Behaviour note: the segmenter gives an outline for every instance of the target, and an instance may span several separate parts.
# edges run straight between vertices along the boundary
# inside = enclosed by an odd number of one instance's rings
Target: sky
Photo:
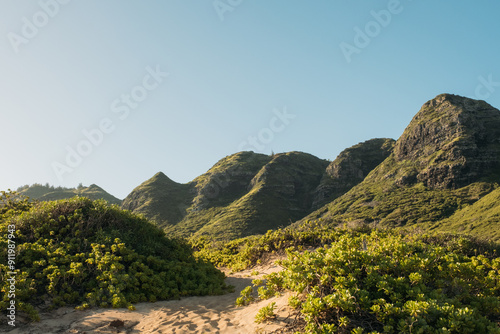
[[[451,93],[483,100],[500,108],[500,19],[500,2],[389,0],[380,1],[332,0],[301,1],[293,0],[106,0],[0,0],[0,133],[2,153],[0,161],[0,190],[38,183],[69,187],[96,184],[122,200],[136,187],[161,170],[174,181],[185,183],[204,173],[223,157],[245,150],[268,154],[295,151],[307,152],[323,159],[333,160],[343,149],[372,138],[398,138],[423,104],[441,93]]]

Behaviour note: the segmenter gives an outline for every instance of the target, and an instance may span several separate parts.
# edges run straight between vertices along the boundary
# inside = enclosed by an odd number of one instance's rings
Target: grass
[[[432,225],[431,230],[437,231],[452,232],[465,234],[480,237],[494,241],[500,242],[500,187],[493,191],[474,203],[466,206],[449,217]]]

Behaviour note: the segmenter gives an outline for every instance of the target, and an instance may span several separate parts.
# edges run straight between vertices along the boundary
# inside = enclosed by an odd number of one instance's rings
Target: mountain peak
[[[164,183],[176,183],[176,182],[170,179],[167,175],[160,171],[161,172],[156,173],[149,181],[151,183],[155,183],[159,182]]]
[[[487,175],[500,165],[500,111],[485,102],[451,94],[442,94],[425,103],[410,123],[396,143],[394,153],[396,161],[401,162],[405,161],[411,163],[415,168],[413,177],[408,177],[405,182],[414,182],[419,181],[431,188],[457,188],[478,180]]]
[[[321,218],[335,226],[342,222],[354,226],[368,223],[374,226],[393,227],[417,224],[427,229],[429,222],[439,222],[448,217],[461,208],[473,203],[496,188],[500,178],[500,111],[485,102],[449,94],[442,94],[425,103],[396,142],[392,153],[380,164],[371,171],[362,181],[347,192],[303,219],[301,222]],[[495,224],[494,217],[481,227],[482,231],[493,230]],[[459,216],[454,216],[448,223],[449,228],[456,226],[454,221],[461,220]],[[496,196],[482,203],[481,206],[491,205],[497,198]],[[492,210],[488,213],[493,217],[497,211]],[[472,217],[469,213],[465,212],[463,216]],[[477,227],[476,220],[473,228]],[[477,219],[477,215],[470,219]]]
[[[164,173],[160,171],[161,172],[156,173],[153,177],[154,178],[168,178]]]
[[[468,100],[472,100],[472,99],[458,95],[454,94],[444,93],[438,95],[434,98],[425,103],[424,106],[428,104],[431,105],[437,105],[448,102],[450,103],[459,104],[463,103],[463,101]]]
[[[444,93],[446,94],[441,94],[430,100],[425,103],[422,107],[419,113],[415,116],[416,120],[430,113],[439,113],[444,114],[451,115],[459,113],[474,112],[483,109],[494,109],[493,107],[484,101],[480,100],[477,100],[457,95]]]

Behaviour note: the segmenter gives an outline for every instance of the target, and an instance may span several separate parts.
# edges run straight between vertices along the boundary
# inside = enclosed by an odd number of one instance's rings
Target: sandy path
[[[125,309],[95,309],[83,311],[77,311],[71,308],[62,308],[50,313],[42,314],[40,322],[17,328],[7,333],[16,334],[20,333],[39,334],[62,333],[84,334],[95,333],[166,333],[170,334],[195,333],[269,333],[283,326],[289,319],[290,310],[287,304],[288,295],[254,303],[244,307],[235,307],[235,301],[242,289],[251,284],[251,280],[281,269],[273,261],[269,261],[267,265],[260,266],[252,269],[229,275],[226,282],[236,287],[235,292],[220,296],[190,297],[177,300],[135,304],[137,311],[129,311]],[[254,321],[255,316],[260,308],[267,305],[275,301],[277,318],[270,323],[258,325]],[[115,323],[116,327],[109,325],[114,320],[120,320]],[[259,271],[258,275],[250,275],[254,270]]]

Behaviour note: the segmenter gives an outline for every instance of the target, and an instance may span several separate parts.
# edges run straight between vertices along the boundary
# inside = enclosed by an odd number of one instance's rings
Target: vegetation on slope
[[[244,151],[226,157],[220,160],[211,168],[205,173],[193,180],[196,185],[196,196],[193,201],[193,207],[188,209],[188,213],[195,212],[208,208],[226,206],[245,195],[248,191],[249,184],[257,173],[272,160],[273,157],[266,155],[248,151]]]
[[[271,161],[272,157],[262,154],[257,154],[253,152],[240,152],[221,159],[207,172],[193,180],[196,190],[195,195],[190,206],[185,211],[185,217],[180,223],[173,227],[165,229],[169,233],[183,237],[188,237],[203,229],[206,233],[219,238],[241,237],[244,232],[247,220],[251,219],[256,210],[253,204],[247,201],[247,195],[251,190],[250,184],[257,173],[267,164]],[[220,219],[230,215],[238,223],[225,226],[221,224]]]
[[[320,181],[328,162],[308,154],[300,152],[291,152],[275,155],[270,162],[264,165],[245,187],[246,193],[225,207],[215,207],[210,210],[201,210],[193,213],[185,218],[185,225],[190,225],[198,221],[204,221],[203,226],[196,230],[192,230],[193,238],[204,236],[210,236],[219,240],[230,240],[244,236],[264,233],[268,230],[288,225],[311,212],[312,200],[312,193]]]
[[[173,181],[164,174],[159,172],[150,179],[146,181],[132,191],[124,200],[121,208],[127,210],[143,215],[162,228],[176,224],[184,218],[186,207],[190,206],[194,196],[194,187],[190,184],[180,184]]]
[[[312,211],[313,193],[320,181],[328,162],[303,152],[290,152],[271,156],[249,152],[242,152],[223,158],[206,173],[185,185],[176,184],[161,173],[134,190],[124,201],[122,208],[141,213],[153,220],[169,234],[184,238],[206,236],[221,240],[229,240],[249,235],[265,233],[269,229],[285,226],[303,217]]]
[[[334,242],[312,251],[287,250],[288,259],[278,262],[285,270],[265,276],[265,280],[255,280],[253,286],[243,290],[236,304],[243,305],[254,300],[252,290],[257,288],[259,298],[266,299],[286,291],[293,292],[288,304],[297,310],[294,331],[305,333],[500,333],[500,259],[497,255],[500,247],[468,238],[443,235],[433,237],[376,230],[344,230],[329,233],[336,234]],[[257,321],[264,321],[272,316],[272,304],[259,312]]]
[[[341,197],[305,218],[304,220],[312,220],[320,218],[330,221],[332,225],[347,223],[354,225],[366,223],[381,227],[397,227],[417,225],[421,228],[426,229],[430,227],[430,223],[440,221],[453,215],[455,211],[473,203],[484,196],[497,187],[494,183],[475,183],[459,189],[429,189],[421,183],[411,186],[399,187],[388,182],[363,182]]]
[[[76,188],[54,187],[54,186],[38,184],[31,185],[26,185],[17,189],[17,193],[23,196],[26,196],[33,200],[48,201],[67,199],[77,196],[86,197],[92,199],[92,200],[103,199],[112,204],[120,205],[122,201],[108,193],[97,185],[93,184],[87,187],[80,185]]]
[[[195,232],[209,222],[227,206],[247,193],[249,183],[262,167],[272,159],[268,156],[251,152],[241,152],[221,159],[208,171],[191,182],[184,184],[176,183],[160,172],[136,188],[124,201],[121,208],[142,214],[164,229],[169,234],[186,237]]]
[[[341,195],[358,183],[392,151],[395,142],[391,139],[373,139],[354,146],[342,152],[336,160],[331,163],[308,154],[300,152],[281,153],[270,156],[251,152],[240,152],[223,158],[208,171],[187,184],[179,184],[171,180],[161,172],[135,189],[124,201],[122,208],[143,214],[170,234],[181,237],[211,236],[221,240],[228,240],[248,235],[264,233],[269,229],[288,225],[310,213],[315,207],[328,200]]]
[[[493,191],[476,202],[456,212],[450,217],[433,225],[430,229],[438,231],[452,232],[476,236],[498,242],[500,242],[500,187]]]
[[[0,233],[4,235],[13,230],[16,253],[15,265],[16,279],[16,301],[18,309],[28,313],[33,319],[37,318],[37,307],[58,307],[66,304],[78,305],[82,308],[94,306],[109,307],[133,307],[131,303],[175,298],[188,295],[220,294],[225,291],[224,275],[211,264],[195,259],[192,250],[185,242],[166,238],[164,232],[143,218],[100,200],[96,201],[77,197],[67,200],[49,202],[31,203],[26,200],[13,200],[11,194],[3,192],[1,197],[0,208]],[[8,239],[3,237],[0,241],[0,274],[1,288],[0,309],[5,310],[9,302],[9,270],[7,261]]]

